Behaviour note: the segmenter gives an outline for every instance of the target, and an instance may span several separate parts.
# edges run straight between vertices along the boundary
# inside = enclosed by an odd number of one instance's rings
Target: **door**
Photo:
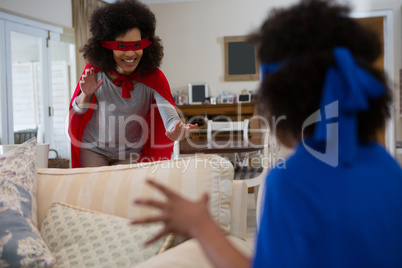
[[[360,12],[352,13],[352,17],[365,26],[372,29],[373,31],[377,33],[382,45],[382,55],[378,58],[374,64],[377,68],[386,72],[389,81],[394,81],[393,44],[393,10],[387,10],[385,11],[378,11]],[[389,120],[385,124],[385,128],[377,134],[378,141],[384,144],[391,155],[395,155],[396,142],[395,139],[395,127],[396,123],[395,116],[395,102],[393,102],[390,108],[391,116]],[[390,82],[389,86],[393,91],[394,89],[392,82]]]
[[[8,21],[5,21],[4,26],[5,41],[6,69],[6,88],[2,95],[6,97],[6,106],[3,112],[7,113],[7,124],[2,126],[6,128],[6,134],[3,138],[3,143],[21,143],[32,136],[36,136],[39,143],[49,142],[50,138],[49,135],[51,127],[48,112],[50,91],[49,93],[49,62],[48,50],[46,46],[48,34],[48,32],[44,30]]]
[[[380,16],[378,17],[372,17],[356,18],[357,21],[364,26],[371,29],[375,32],[376,32],[381,43],[382,49],[382,53],[378,59],[373,63],[376,68],[385,72],[385,68],[384,47],[384,17]],[[384,124],[384,129],[377,133],[377,140],[384,145],[386,144],[386,133],[385,126]]]
[[[69,109],[69,105],[71,97],[71,92],[76,88],[75,51],[75,47],[74,40],[56,40],[52,38],[49,43],[51,59],[50,66],[51,83],[50,87],[52,95],[51,100],[51,125],[53,126],[50,133],[50,148],[55,149],[58,153],[58,157],[70,159],[70,143],[67,131]],[[54,158],[55,154],[51,152],[50,157]]]

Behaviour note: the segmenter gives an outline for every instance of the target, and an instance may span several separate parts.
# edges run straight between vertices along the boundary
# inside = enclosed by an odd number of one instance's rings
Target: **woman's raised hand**
[[[168,138],[174,141],[178,141],[182,140],[188,136],[192,129],[193,129],[198,125],[196,124],[184,124],[180,121],[178,121],[172,129],[171,131],[166,131],[166,133],[165,133]]]
[[[86,69],[79,82],[80,88],[83,94],[87,96],[92,96],[99,88],[102,84],[103,82],[103,78],[98,81],[96,81],[96,77],[94,68],[92,67],[93,68]]]

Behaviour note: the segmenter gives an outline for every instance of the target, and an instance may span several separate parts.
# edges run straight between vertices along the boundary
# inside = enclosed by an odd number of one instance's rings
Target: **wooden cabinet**
[[[187,105],[178,105],[177,107],[179,114],[181,113],[187,121],[188,120],[195,116],[203,116],[209,119],[213,119],[214,117],[223,115],[229,117],[233,120],[239,121],[244,119],[249,118],[258,113],[255,109],[258,109],[258,104],[253,102],[248,103],[223,104],[219,104],[211,105],[213,104]]]
[[[242,121],[245,119],[250,119],[250,128],[259,128],[259,121],[258,117],[259,113],[259,108],[258,104],[254,102],[248,103],[219,104],[211,105],[213,104],[206,104],[178,105],[177,110],[183,121],[187,123],[198,124],[198,128],[191,133],[191,139],[206,139],[206,128],[207,120],[226,121],[230,120],[235,121]]]

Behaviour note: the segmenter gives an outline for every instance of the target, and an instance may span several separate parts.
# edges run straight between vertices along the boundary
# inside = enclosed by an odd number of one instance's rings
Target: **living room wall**
[[[159,4],[150,5],[158,20],[157,33],[162,38],[165,48],[165,55],[162,67],[171,85],[173,93],[178,92],[186,92],[188,82],[209,82],[212,96],[216,96],[222,91],[227,91],[236,94],[244,89],[255,90],[259,82],[224,82],[224,75],[223,36],[245,35],[259,26],[271,8],[281,6],[287,6],[298,1],[294,0],[275,1],[271,0],[201,0],[199,1]],[[68,28],[72,27],[72,21],[71,0],[0,0],[0,10]],[[394,74],[395,82],[399,81],[399,70],[402,66],[401,8],[402,4],[400,0],[350,0],[354,11],[392,10],[394,22],[393,26],[394,64]],[[402,140],[402,119],[397,116],[396,121],[397,140]],[[395,90],[395,100],[399,96]]]
[[[23,16],[23,17],[63,27],[72,28],[72,11],[71,0],[6,0],[0,0],[0,11],[6,12],[11,14]]]
[[[287,6],[298,1],[294,0],[271,1],[263,0],[203,0],[193,2],[170,3],[150,5],[158,20],[157,31],[164,43],[165,55],[162,67],[171,85],[173,92],[186,92],[188,82],[209,82],[211,95],[216,97],[222,90],[238,94],[242,89],[255,90],[259,82],[224,82],[224,47],[223,36],[245,35],[260,25],[272,7]],[[401,12],[402,2],[398,0],[350,0],[354,12],[359,12],[383,10],[393,10],[394,82],[399,83],[399,71],[402,67],[402,59]],[[396,114],[396,140],[402,140],[402,119]],[[399,99],[399,95],[395,89],[395,100]],[[397,100],[395,109],[399,110],[399,105]]]
[[[157,34],[161,36],[165,47],[165,55],[162,67],[171,85],[173,92],[186,90],[188,82],[206,82],[210,84],[211,94],[215,96],[222,91],[227,91],[238,94],[242,89],[253,90],[257,88],[258,82],[225,82],[223,78],[224,73],[223,36],[244,35],[257,28],[273,7],[287,6],[298,1],[295,0],[284,0],[280,1],[266,0],[201,0],[199,1],[159,4],[149,5],[156,15],[158,21]],[[4,11],[60,26],[72,28],[72,20],[71,0],[0,0],[0,11]],[[398,71],[401,67],[402,61],[401,49],[402,45],[400,28],[402,24],[401,19],[401,0],[350,0],[356,11],[393,10],[394,14],[394,48],[395,80],[399,76]]]
[[[209,83],[211,96],[216,96],[222,91],[238,94],[242,89],[255,90],[258,86],[258,81],[240,82],[224,82],[224,36],[245,35],[259,26],[272,6],[285,6],[295,2],[294,0],[272,1],[251,0],[245,1],[221,0],[205,0],[201,1],[150,5],[157,18],[157,31],[164,43],[165,55],[162,67],[171,85],[173,91],[186,91],[188,82],[204,82]]]
[[[157,31],[164,43],[165,49],[165,55],[162,67],[168,78],[173,91],[177,90],[181,91],[186,89],[187,83],[192,82],[208,82],[212,90],[212,95],[216,95],[222,90],[238,93],[243,89],[253,90],[257,88],[257,82],[224,82],[224,49],[223,36],[245,35],[259,26],[272,7],[286,6],[298,1],[292,0],[274,1],[252,0],[204,0],[204,1],[158,4],[150,5],[158,20]],[[400,29],[401,21],[401,0],[353,0],[354,11],[385,10],[394,10],[394,41],[395,71],[401,68],[401,33]]]

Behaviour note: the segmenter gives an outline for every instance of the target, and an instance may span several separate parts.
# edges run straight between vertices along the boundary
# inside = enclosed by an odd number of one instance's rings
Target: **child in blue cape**
[[[375,138],[384,127],[389,114],[390,93],[383,72],[374,68],[373,63],[381,54],[381,45],[375,33],[365,28],[349,17],[349,8],[330,1],[306,0],[291,7],[272,11],[259,30],[251,35],[249,41],[257,46],[263,75],[259,91],[261,105],[268,120],[273,122],[282,115],[287,117],[276,126],[277,138],[285,145],[296,149],[286,162],[286,168],[273,168],[266,178],[262,220],[259,226],[255,254],[251,260],[239,253],[228,241],[208,214],[206,195],[193,204],[153,181],[148,182],[164,193],[168,199],[162,203],[149,200],[137,200],[138,204],[155,206],[164,212],[161,216],[134,221],[134,224],[161,221],[165,223],[165,229],[150,241],[150,243],[165,233],[174,232],[197,238],[208,256],[216,267],[398,267],[402,267],[402,169]]]

